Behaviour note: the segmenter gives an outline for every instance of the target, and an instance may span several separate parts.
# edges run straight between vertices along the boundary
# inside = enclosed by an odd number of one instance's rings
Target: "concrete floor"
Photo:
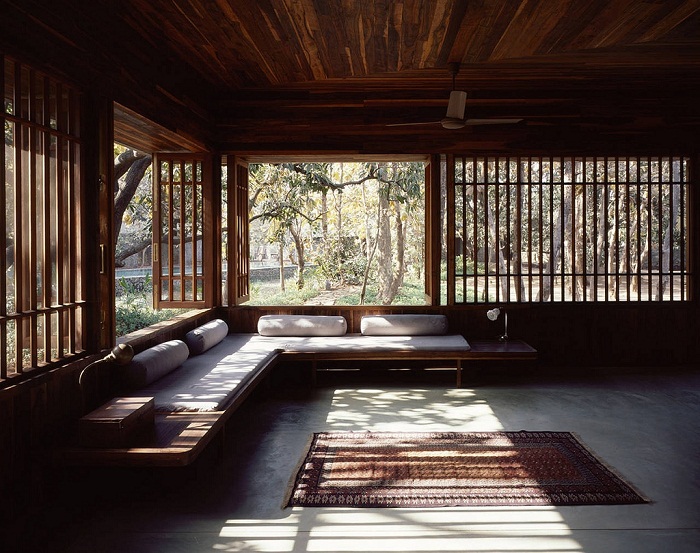
[[[700,552],[700,374],[671,372],[665,375],[621,374],[613,377],[600,375],[554,380],[550,378],[482,381],[478,386],[454,389],[450,377],[400,373],[393,383],[356,374],[345,377],[322,376],[318,388],[310,390],[283,383],[246,404],[227,429],[223,458],[213,448],[194,469],[166,471],[75,471],[61,474],[55,503],[39,526],[48,529],[29,538],[21,551],[39,550],[72,553],[184,553],[249,551],[264,552],[361,552],[411,551],[607,553]],[[488,431],[521,430],[573,431],[598,455],[653,501],[649,504],[624,506],[432,508],[424,509],[282,508],[287,486],[312,432],[331,430],[413,431]]]

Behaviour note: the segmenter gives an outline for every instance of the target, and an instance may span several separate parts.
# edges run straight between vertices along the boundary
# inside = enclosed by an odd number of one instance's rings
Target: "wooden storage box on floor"
[[[78,427],[78,436],[79,444],[84,447],[121,448],[130,446],[140,436],[152,429],[154,424],[154,399],[150,397],[119,397],[113,399],[81,418]]]

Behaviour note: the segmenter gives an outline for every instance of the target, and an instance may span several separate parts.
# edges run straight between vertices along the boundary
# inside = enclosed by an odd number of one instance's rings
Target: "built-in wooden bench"
[[[536,350],[522,341],[512,340],[506,342],[477,340],[468,343],[459,335],[420,335],[416,336],[343,334],[332,336],[286,336],[275,333],[271,336],[249,335],[228,335],[204,354],[191,357],[179,368],[138,391],[141,398],[155,397],[156,410],[150,431],[136,433],[131,444],[112,447],[95,447],[77,442],[57,451],[57,459],[64,464],[128,466],[186,466],[194,461],[225,425],[229,418],[278,363],[290,359],[311,362],[314,376],[319,362],[342,360],[389,360],[448,361],[455,364],[457,387],[462,385],[462,362],[470,360],[527,360],[536,358]],[[188,381],[186,387],[178,385],[183,379]],[[86,418],[97,416],[93,413]]]
[[[359,361],[363,360],[372,361],[423,361],[439,363],[441,367],[443,362],[450,362],[456,371],[456,387],[461,387],[464,379],[464,361],[529,361],[537,359],[537,350],[522,340],[475,340],[469,342],[470,350],[433,349],[420,347],[413,349],[403,349],[339,348],[327,347],[321,348],[303,347],[303,345],[296,345],[281,352],[282,358],[297,361],[307,361],[311,364],[312,384],[316,385],[316,375],[324,362],[335,361]]]

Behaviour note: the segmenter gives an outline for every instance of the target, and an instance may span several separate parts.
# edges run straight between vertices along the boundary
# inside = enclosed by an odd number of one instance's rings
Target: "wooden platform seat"
[[[461,385],[462,361],[471,357],[471,345],[460,335],[448,334],[447,319],[441,315],[402,315],[368,316],[362,320],[361,333],[348,334],[344,317],[324,316],[268,315],[260,318],[257,334],[229,334],[225,321],[214,320],[187,334],[184,341],[170,340],[136,355],[126,370],[125,378],[131,387],[129,398],[153,399],[155,413],[151,432],[122,447],[89,447],[79,444],[62,448],[57,455],[61,462],[71,464],[146,466],[182,466],[191,464],[224,426],[227,420],[281,359],[310,360],[314,376],[319,360],[379,360],[383,359],[447,361],[454,363],[457,374],[457,386]],[[483,358],[483,348],[474,357]]]

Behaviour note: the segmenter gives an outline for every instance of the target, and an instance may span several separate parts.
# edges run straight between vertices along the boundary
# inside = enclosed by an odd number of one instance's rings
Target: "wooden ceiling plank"
[[[647,30],[637,38],[637,42],[648,42],[660,40],[664,40],[670,33],[700,11],[700,3],[684,2],[660,19],[657,24]]]
[[[491,56],[490,60],[499,60],[532,56],[543,51],[547,38],[555,29],[562,26],[567,27],[570,20],[566,15],[571,2],[551,2],[551,0],[531,0],[522,2],[518,10],[503,33]]]

